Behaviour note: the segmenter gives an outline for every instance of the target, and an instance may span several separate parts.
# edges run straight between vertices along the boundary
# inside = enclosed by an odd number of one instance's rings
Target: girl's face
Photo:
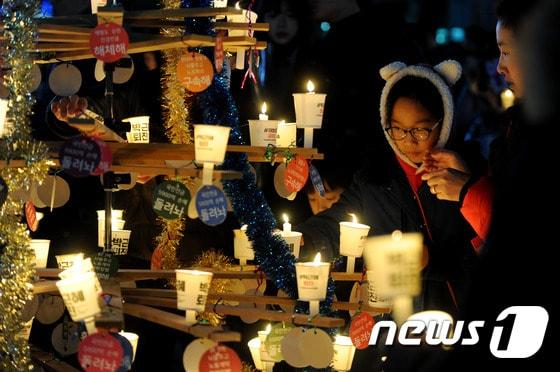
[[[436,125],[441,118],[436,118],[423,106],[417,102],[409,98],[402,97],[397,99],[393,107],[391,115],[391,127],[404,130],[406,134],[404,138],[399,140],[393,140],[399,150],[409,158],[413,162],[418,164],[422,162],[424,155],[434,147],[440,135],[441,125]],[[426,129],[431,131],[425,140],[420,140],[414,137],[411,131],[415,129]],[[422,137],[417,134],[416,137]]]
[[[282,2],[279,13],[273,12],[267,12],[265,15],[265,21],[270,24],[269,36],[274,43],[281,45],[287,44],[293,40],[298,31],[298,21],[286,2]]]

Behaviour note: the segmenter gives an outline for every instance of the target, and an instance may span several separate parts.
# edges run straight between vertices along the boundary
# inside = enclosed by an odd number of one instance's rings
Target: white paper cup
[[[86,258],[82,260],[78,257],[74,262],[74,264],[69,268],[63,271],[58,274],[61,279],[67,279],[80,274],[90,272],[94,274],[94,285],[97,292],[100,295],[103,291],[101,285],[98,278],[96,274],[92,263],[91,258]]]
[[[356,349],[351,340],[350,337],[337,335],[335,338],[335,342],[333,343],[334,353],[332,366],[334,370],[339,371],[350,371],[352,366],[353,361],[355,352]]]
[[[298,298],[302,301],[317,301],[324,300],[326,296],[330,265],[329,263],[322,263],[305,262],[303,263],[296,263],[296,272],[298,291]]]
[[[262,371],[264,368],[263,363],[262,363],[260,354],[261,344],[259,337],[255,337],[248,342],[248,347],[249,347],[253,362],[257,370]]]
[[[265,147],[269,145],[277,145],[277,136],[279,121],[277,120],[249,120],[250,137],[250,141],[252,146],[258,146]]]
[[[323,119],[324,103],[326,98],[326,94],[316,93],[293,93],[296,118],[296,124],[298,128],[313,128],[317,129],[321,128]]]
[[[254,259],[254,251],[252,246],[252,242],[248,238],[246,234],[246,230],[242,229],[234,229],[234,257],[239,260],[243,262],[243,261],[252,260]]]
[[[91,272],[87,272],[78,274],[69,278],[60,280],[56,284],[73,321],[79,321],[91,318],[97,314],[100,310],[98,299],[98,294],[95,287],[95,274]]]
[[[131,128],[130,132],[126,133],[128,143],[149,143],[149,124],[150,116],[137,116],[124,119],[121,121],[130,123]]]
[[[123,210],[116,210],[114,209],[110,212],[112,212],[112,218],[115,219],[123,219]],[[98,219],[105,219],[105,210],[96,210]]]
[[[98,217],[98,247],[104,247],[105,239],[105,221],[104,217],[100,219]],[[125,222],[124,220],[113,217],[112,224],[112,231],[121,230],[124,228]]]
[[[75,261],[79,260],[83,260],[84,254],[82,253],[73,253],[71,254],[59,255],[55,256],[57,261],[58,267],[60,269],[65,269],[71,268]]]
[[[112,234],[111,252],[115,255],[126,255],[128,251],[131,232],[131,230],[125,230],[113,229]]]
[[[133,351],[132,357],[132,361],[136,360],[135,359],[136,352],[139,338],[138,334],[130,332],[129,332],[122,331],[118,334],[124,337],[131,343]]]
[[[204,311],[208,293],[213,274],[209,272],[194,270],[175,270],[177,282],[177,305],[178,309],[200,311]]]
[[[239,23],[249,23],[249,18],[252,25],[256,22],[258,17],[257,13],[250,11],[242,10],[242,14],[230,15],[227,16],[228,22]],[[228,36],[232,37],[237,36],[249,36],[249,30],[228,30]]]
[[[285,241],[290,251],[295,257],[296,259],[299,258],[301,240],[302,236],[302,233],[293,231],[288,232],[282,231],[278,233]]]
[[[361,257],[370,228],[370,226],[362,224],[350,222],[340,222],[340,255],[356,257]]]
[[[418,233],[404,233],[396,232],[390,235],[386,235],[367,239],[364,251],[364,259],[368,270],[371,270],[371,274],[368,280],[372,280],[375,284],[375,288],[378,295],[382,297],[391,298],[402,295],[407,296],[415,296],[420,294],[421,290],[421,281],[420,274],[423,239],[422,234]]]
[[[91,8],[92,14],[97,14],[98,8],[98,7],[102,7],[106,5],[107,4],[107,0],[90,0],[91,2]]]
[[[230,130],[231,128],[223,126],[213,125],[194,125],[195,141],[195,158],[197,163],[207,163],[220,164],[224,161]]]
[[[50,240],[40,239],[32,239],[30,242],[30,247],[34,250],[35,256],[35,268],[46,268],[48,259],[49,248],[50,244]]]
[[[297,130],[296,123],[287,123],[280,121],[278,125],[277,135],[276,146],[281,147],[288,147],[296,145],[297,135]]]

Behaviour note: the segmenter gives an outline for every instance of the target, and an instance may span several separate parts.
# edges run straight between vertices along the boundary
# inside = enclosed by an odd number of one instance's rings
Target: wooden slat
[[[41,24],[37,27],[40,34],[48,34],[65,35],[69,35],[80,36],[89,38],[92,28],[81,27],[77,27],[68,25],[46,24]]]
[[[193,335],[200,338],[209,338],[217,342],[237,342],[241,341],[241,335],[237,332],[224,331],[222,327],[214,327],[197,325],[193,326],[186,326],[185,317],[180,315],[174,314],[161,310],[142,305],[126,302],[123,308],[125,314],[139,318]]]
[[[254,31],[269,31],[270,27],[269,23],[252,23],[250,28],[248,23],[232,22],[214,22],[214,30],[247,30],[251,29]]]
[[[58,292],[58,288],[56,286],[56,281],[52,280],[42,280],[33,283],[33,293],[36,294]]]
[[[60,52],[79,51],[90,50],[89,42],[65,43],[45,43],[39,42],[35,47],[32,52]]]
[[[31,358],[36,364],[40,365],[43,369],[47,371],[66,372],[79,372],[82,370],[77,369],[63,361],[59,359],[53,354],[42,350],[33,345],[30,349],[30,354]]]
[[[69,34],[50,34],[40,33],[38,38],[38,42],[43,43],[68,43],[72,44],[77,43],[89,43],[89,35],[72,35],[71,38]]]
[[[130,11],[125,12],[124,16],[126,20],[131,19],[160,19],[179,18],[202,17],[213,17],[221,15],[233,15],[242,14],[242,10],[234,7],[227,7],[223,8],[194,8],[166,9],[152,10]]]

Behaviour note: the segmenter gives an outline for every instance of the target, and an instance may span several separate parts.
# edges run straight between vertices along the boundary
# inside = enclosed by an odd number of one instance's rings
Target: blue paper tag
[[[123,350],[123,357],[122,362],[117,372],[126,372],[130,370],[132,366],[133,354],[133,348],[130,342],[123,336],[117,333],[110,333],[110,335],[117,339],[120,343]]]
[[[221,224],[225,221],[227,213],[227,200],[225,195],[222,190],[212,185],[207,185],[200,188],[196,195],[196,207],[200,220],[207,225],[214,226]]]
[[[323,182],[321,177],[317,169],[311,163],[310,165],[309,172],[311,179],[313,185],[315,189],[320,195],[322,197],[326,196],[325,195],[325,190]]]

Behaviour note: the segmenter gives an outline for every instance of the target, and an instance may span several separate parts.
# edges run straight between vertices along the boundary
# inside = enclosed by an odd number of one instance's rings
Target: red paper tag
[[[128,35],[125,29],[117,24],[113,23],[105,23],[97,26],[93,29],[90,35],[90,49],[93,55],[98,59],[104,62],[110,63],[119,61],[127,53],[129,41]]]
[[[222,30],[217,33],[216,38],[216,42],[214,50],[214,64],[217,72],[219,73],[222,71],[224,60],[223,38],[225,33],[226,32]]]
[[[160,245],[159,244],[153,252],[151,258],[151,270],[158,270],[162,269],[162,263],[163,257],[162,246]]]
[[[37,230],[38,226],[38,222],[36,214],[36,210],[35,207],[31,201],[29,201],[25,203],[25,215],[27,224],[30,230],[34,232]]]
[[[182,56],[177,66],[177,78],[182,85],[190,92],[197,93],[201,92],[208,88],[212,83],[214,72],[212,64],[207,57],[199,53],[184,53]]]
[[[124,352],[120,342],[109,334],[97,333],[86,337],[80,344],[78,352],[78,359],[81,366],[86,372],[114,372],[118,370],[122,363]]]
[[[203,354],[199,363],[199,372],[242,372],[241,360],[235,352],[235,351],[228,347],[221,345],[216,345],[208,350]]]
[[[356,316],[352,319],[349,331],[349,335],[351,339],[354,346],[359,350],[367,348],[369,343],[370,338],[373,330],[374,320],[371,315],[365,312],[361,312]]]
[[[300,156],[297,156],[287,165],[284,178],[284,184],[289,192],[291,193],[300,191],[306,183],[309,175],[309,168],[308,163],[306,159]]]
[[[109,147],[105,142],[100,139],[94,138],[94,140],[99,146],[101,153],[101,158],[100,162],[98,166],[92,173],[92,175],[100,175],[110,170],[112,163],[112,155],[111,151]]]

